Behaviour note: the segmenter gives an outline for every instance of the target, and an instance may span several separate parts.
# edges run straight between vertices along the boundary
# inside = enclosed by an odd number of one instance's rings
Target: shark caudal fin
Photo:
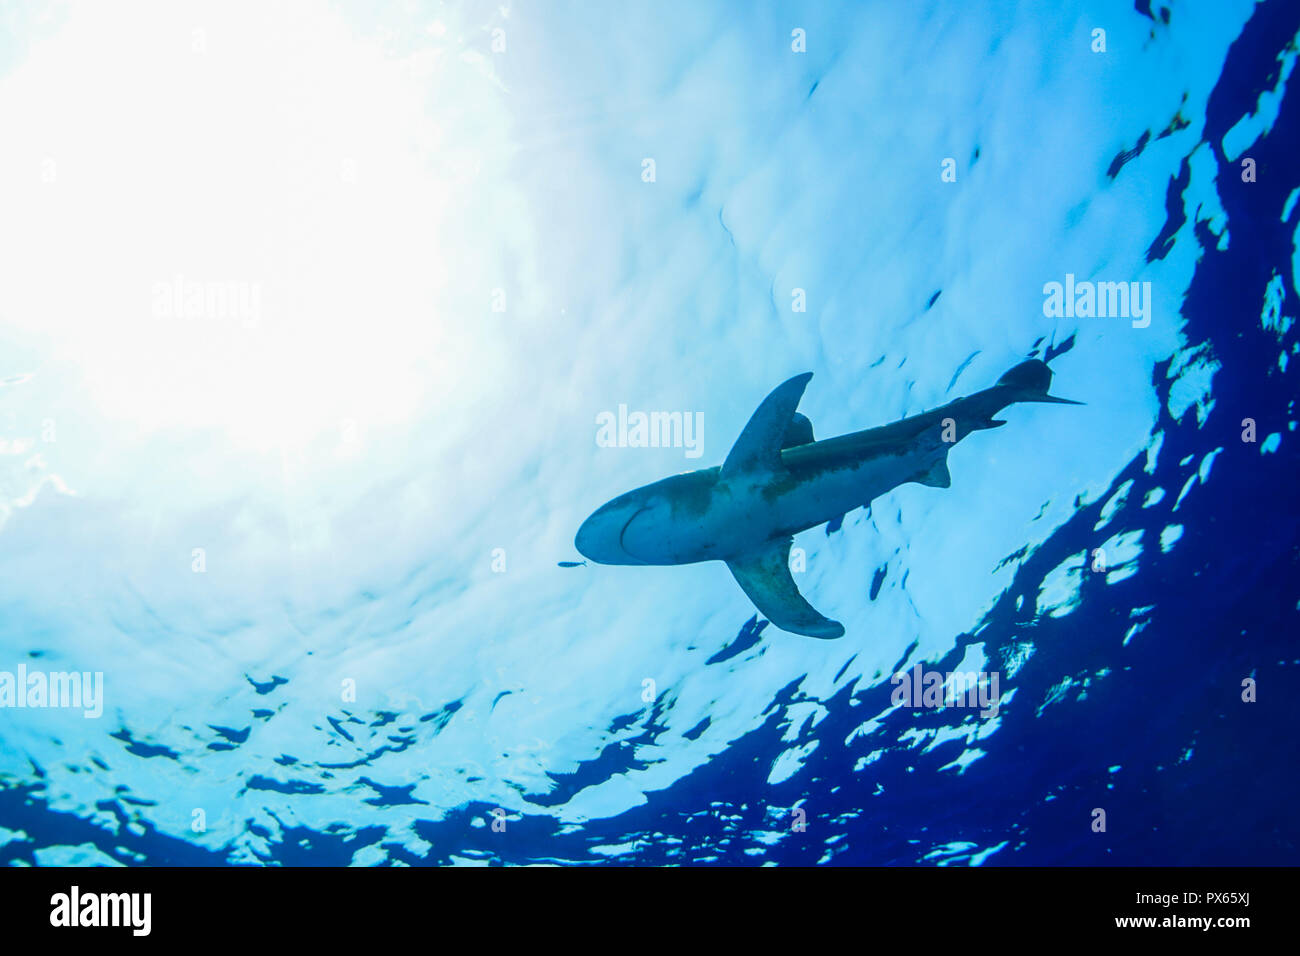
[[[1031,359],[1014,366],[999,378],[996,386],[1015,390],[1015,395],[1013,401],[1070,404],[1080,405],[1085,403],[1053,396],[1047,394],[1053,375],[1046,363],[1037,359]]]

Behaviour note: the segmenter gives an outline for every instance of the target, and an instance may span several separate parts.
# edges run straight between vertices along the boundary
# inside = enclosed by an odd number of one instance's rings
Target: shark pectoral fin
[[[777,627],[790,632],[823,639],[839,638],[846,633],[842,625],[821,615],[800,594],[790,572],[788,561],[790,538],[783,541],[770,541],[767,545],[726,562],[736,580],[759,611]]]
[[[720,478],[726,479],[744,471],[761,468],[774,469],[780,467],[780,451],[798,404],[813,373],[809,372],[794,377],[781,384],[768,395],[753,414],[728,455],[721,469]]]

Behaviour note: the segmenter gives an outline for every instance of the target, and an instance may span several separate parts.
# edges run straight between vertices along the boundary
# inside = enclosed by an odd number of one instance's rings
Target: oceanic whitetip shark
[[[722,465],[672,476],[621,495],[596,510],[579,528],[574,542],[579,553],[594,562],[611,565],[677,565],[722,559],[759,612],[780,629],[817,638],[841,638],[844,627],[816,611],[798,591],[788,565],[792,535],[834,519],[909,481],[944,489],[952,483],[946,461],[951,446],[973,432],[1007,424],[992,417],[1009,405],[1023,402],[1082,404],[1047,394],[1053,374],[1042,360],[1028,360],[1007,371],[993,387],[890,424],[820,441],[814,440],[811,422],[795,410],[813,373],[799,374],[775,388],[757,408]]]

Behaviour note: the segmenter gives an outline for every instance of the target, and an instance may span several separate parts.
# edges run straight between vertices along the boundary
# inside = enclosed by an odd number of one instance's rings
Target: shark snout
[[[644,564],[624,551],[622,539],[623,533],[630,522],[645,508],[642,502],[616,499],[600,508],[587,518],[579,528],[575,537],[575,548],[585,557],[594,562],[604,564]]]

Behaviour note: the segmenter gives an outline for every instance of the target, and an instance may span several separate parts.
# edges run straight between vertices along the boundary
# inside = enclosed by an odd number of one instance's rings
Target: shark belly
[[[776,534],[796,534],[866,505],[899,485],[913,480],[933,464],[934,454],[929,452],[910,452],[905,454],[874,457],[840,467],[824,468],[799,480],[796,485],[780,495],[775,505],[778,516]]]
[[[726,559],[754,550],[773,540],[797,534],[861,506],[898,485],[914,479],[934,454],[915,452],[898,455],[879,456],[838,465],[817,467],[804,474],[718,481],[709,490],[703,507],[670,497],[646,505],[628,521],[621,535],[621,548],[638,562],[656,565],[674,565]]]
[[[647,506],[632,518],[623,530],[620,544],[629,555],[647,564],[685,564],[711,560],[722,560],[752,550],[778,534],[783,520],[780,507],[757,481],[722,481],[712,486],[705,508],[691,508],[669,501]]]

